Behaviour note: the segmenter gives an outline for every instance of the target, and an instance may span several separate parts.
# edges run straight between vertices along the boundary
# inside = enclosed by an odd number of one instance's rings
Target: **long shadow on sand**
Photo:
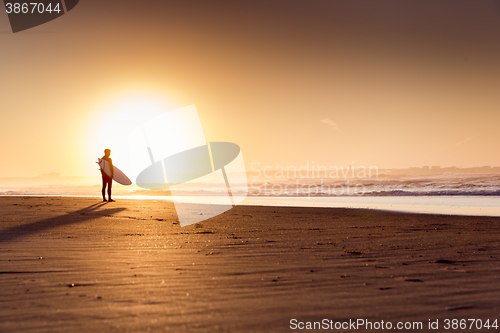
[[[85,208],[59,216],[38,221],[29,224],[25,224],[0,231],[0,242],[7,242],[19,238],[28,236],[32,234],[43,232],[43,231],[61,226],[85,222],[102,217],[112,215],[126,210],[126,208],[118,208],[97,210],[107,203],[102,203],[94,204]]]

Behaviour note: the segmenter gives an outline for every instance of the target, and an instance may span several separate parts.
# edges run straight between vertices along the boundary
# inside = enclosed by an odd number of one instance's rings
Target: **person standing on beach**
[[[109,176],[105,173],[103,169],[101,167],[102,183],[102,192],[103,202],[114,202],[111,197],[113,179],[114,171],[112,160],[110,157],[111,151],[110,149],[105,149],[104,152],[104,156],[101,158],[109,163],[110,167],[111,176]],[[105,195],[107,186],[108,199],[107,201]]]

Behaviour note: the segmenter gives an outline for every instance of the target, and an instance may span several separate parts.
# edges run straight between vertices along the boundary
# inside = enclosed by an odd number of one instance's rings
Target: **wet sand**
[[[500,218],[423,215],[352,209],[261,207],[239,206],[211,220],[181,228],[171,203],[137,200],[123,200],[104,204],[93,198],[68,198],[0,197],[0,332],[290,332],[290,319],[303,322],[327,319],[337,322],[361,319],[396,323],[400,321],[422,321],[426,332],[428,320],[439,320],[440,331],[444,331],[444,319],[500,319]]]

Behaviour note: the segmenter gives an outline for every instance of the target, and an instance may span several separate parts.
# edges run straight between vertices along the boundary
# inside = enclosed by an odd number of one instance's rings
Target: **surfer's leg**
[[[107,180],[103,177],[102,182],[102,193],[103,201],[106,201],[105,195],[106,189]]]
[[[111,197],[112,187],[112,180],[113,179],[109,178],[108,183],[108,197],[109,201],[112,201]]]

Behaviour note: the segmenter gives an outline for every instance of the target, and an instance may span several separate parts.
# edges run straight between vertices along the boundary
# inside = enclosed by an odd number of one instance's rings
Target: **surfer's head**
[[[109,157],[111,153],[111,150],[109,149],[105,149],[104,152],[105,156]]]

